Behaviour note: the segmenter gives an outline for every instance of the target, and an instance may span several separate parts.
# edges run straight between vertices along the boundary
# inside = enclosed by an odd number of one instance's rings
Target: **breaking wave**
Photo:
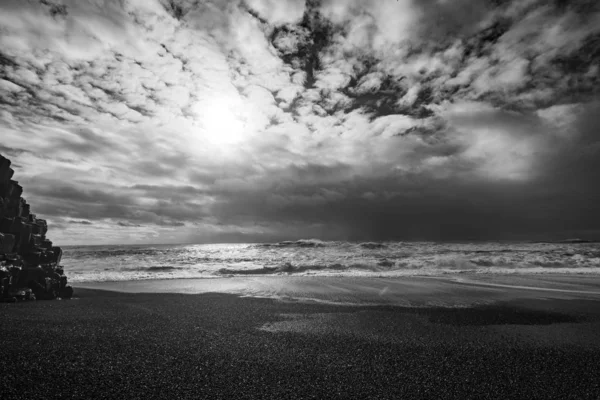
[[[181,267],[165,266],[152,266],[150,267],[140,268],[140,270],[143,270],[151,272],[159,272],[172,271],[176,270],[181,269]]]
[[[375,242],[364,242],[359,244],[360,247],[368,249],[381,249],[386,247],[387,246],[383,243]]]
[[[324,247],[335,243],[337,242],[327,242],[316,239],[302,239],[295,241],[285,241],[274,243],[264,243],[256,245],[259,247],[293,247],[305,248]]]

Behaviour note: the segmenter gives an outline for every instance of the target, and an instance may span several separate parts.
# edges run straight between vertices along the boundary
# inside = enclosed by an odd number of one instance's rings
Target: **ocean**
[[[327,242],[312,239],[265,244],[134,245],[68,246],[63,248],[64,252],[62,263],[71,282],[98,282],[193,278],[216,278],[259,275],[351,276],[431,276],[466,273],[485,274],[600,274],[600,243],[518,243],[482,242],[448,243],[422,242],[389,242],[375,243]]]

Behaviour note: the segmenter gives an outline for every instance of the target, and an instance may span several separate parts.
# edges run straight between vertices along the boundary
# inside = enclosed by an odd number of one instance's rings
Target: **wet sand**
[[[359,398],[559,398],[600,399],[600,286],[594,277],[499,277],[489,278],[462,276],[459,281],[442,278],[351,278],[289,277],[107,283],[76,287],[76,299],[65,301],[0,304],[0,369],[2,398]]]
[[[503,275],[461,274],[457,275],[430,277],[376,277],[296,276],[290,275],[233,277],[229,278],[195,279],[151,280],[78,284],[80,288],[108,290],[131,293],[174,293],[197,294],[216,292],[251,297],[271,298],[286,301],[315,302],[344,305],[380,305],[466,307],[478,304],[488,304],[500,301],[523,299],[600,300],[600,277],[585,275]]]

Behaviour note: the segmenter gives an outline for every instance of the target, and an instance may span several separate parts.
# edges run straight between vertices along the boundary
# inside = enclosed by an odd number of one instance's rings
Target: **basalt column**
[[[41,299],[68,298],[72,296],[73,290],[67,283],[67,279],[60,264],[62,253],[61,248],[56,246],[46,237],[48,229],[47,222],[43,219],[39,218],[33,213],[29,204],[22,198],[23,188],[13,177],[14,173],[10,160],[0,155],[0,301],[12,301],[32,299]]]

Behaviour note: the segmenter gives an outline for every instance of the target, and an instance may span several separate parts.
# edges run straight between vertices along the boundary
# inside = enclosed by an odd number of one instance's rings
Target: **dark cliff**
[[[43,219],[38,218],[31,211],[30,205],[22,198],[23,188],[13,178],[14,173],[10,160],[0,155],[0,300],[5,301],[15,301],[21,299],[53,299],[58,297],[71,298],[73,291],[67,284],[67,279],[60,264],[62,253],[61,248],[56,246],[46,237],[48,229],[47,222]]]

